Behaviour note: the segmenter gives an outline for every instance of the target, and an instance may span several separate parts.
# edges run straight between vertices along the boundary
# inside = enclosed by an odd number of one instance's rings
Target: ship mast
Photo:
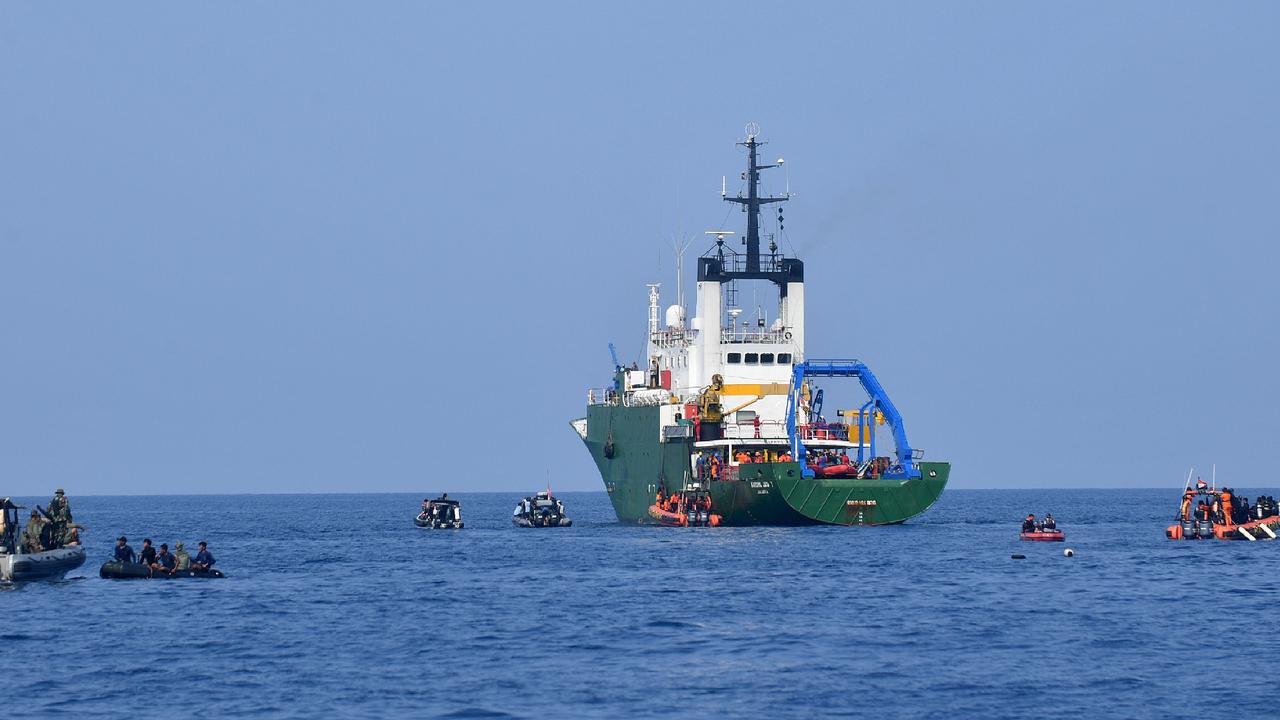
[[[748,216],[747,223],[747,234],[745,240],[747,248],[746,273],[760,273],[760,251],[759,218],[761,205],[788,201],[789,197],[760,197],[759,192],[759,171],[781,166],[784,161],[780,159],[774,164],[762,165],[757,164],[757,149],[765,143],[756,140],[760,128],[752,122],[746,129],[748,134],[746,140],[737,144],[748,148],[748,168],[743,177],[747,182],[747,197],[724,197],[725,201],[742,204]]]

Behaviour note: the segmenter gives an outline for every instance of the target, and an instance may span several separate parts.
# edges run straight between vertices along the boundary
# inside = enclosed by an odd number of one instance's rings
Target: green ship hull
[[[950,464],[942,462],[919,462],[920,477],[908,479],[848,479],[804,478],[798,462],[747,463],[734,469],[727,479],[708,482],[714,511],[726,526],[835,524],[840,525],[879,525],[901,523],[926,511],[942,493],[949,476]],[[647,513],[659,488],[668,493],[680,490],[690,473],[693,444],[687,440],[660,441],[659,408],[593,404],[588,410],[584,442],[597,466],[619,520],[626,523],[657,524]]]

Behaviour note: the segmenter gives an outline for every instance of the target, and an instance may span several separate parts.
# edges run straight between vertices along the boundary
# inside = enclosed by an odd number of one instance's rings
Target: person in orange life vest
[[[1180,509],[1180,518],[1185,521],[1190,519],[1190,507],[1195,494],[1193,491],[1188,489],[1184,494]]]
[[[1232,491],[1228,488],[1224,488],[1220,496],[1223,517],[1226,524],[1230,525],[1234,524],[1233,516]]]
[[[760,438],[760,431],[761,423],[759,415],[757,415],[753,418],[754,436],[756,439]]]

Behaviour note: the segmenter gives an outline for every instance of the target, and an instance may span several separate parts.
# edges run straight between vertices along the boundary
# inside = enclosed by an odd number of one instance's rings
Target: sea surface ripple
[[[118,497],[71,497],[75,519],[88,527],[89,562],[64,582],[9,586],[0,595],[9,619],[0,637],[11,661],[7,693],[13,710],[38,717],[642,717],[717,713],[755,716],[1010,717],[1087,712],[1090,717],[1154,718],[1218,707],[1242,717],[1274,716],[1272,654],[1279,580],[1274,570],[1280,543],[1167,542],[1162,536],[1180,494],[1172,490],[949,491],[928,514],[899,527],[677,529],[619,525],[604,493],[564,493],[574,528],[527,531],[510,525],[514,494],[459,494],[467,527],[460,531],[421,531],[410,522],[422,496],[393,494]],[[96,570],[122,532],[136,549],[144,535],[165,542],[207,540],[229,578],[219,581],[107,581]],[[1025,543],[1016,539],[1022,515],[1047,511],[1059,518],[1067,543]]]

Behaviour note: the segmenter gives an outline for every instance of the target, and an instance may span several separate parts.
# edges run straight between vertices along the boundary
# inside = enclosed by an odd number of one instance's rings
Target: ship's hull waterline
[[[804,478],[798,462],[747,463],[736,468],[736,479],[708,482],[714,509],[726,526],[835,524],[840,525],[879,525],[901,523],[926,511],[942,493],[949,476],[950,464],[941,462],[920,462],[920,478],[902,479]],[[597,405],[589,407],[584,441],[595,462],[620,522],[657,525],[647,512],[660,486],[668,493],[679,490],[690,473],[692,446],[687,442],[660,442],[658,408]],[[605,453],[611,439],[612,453]]]

